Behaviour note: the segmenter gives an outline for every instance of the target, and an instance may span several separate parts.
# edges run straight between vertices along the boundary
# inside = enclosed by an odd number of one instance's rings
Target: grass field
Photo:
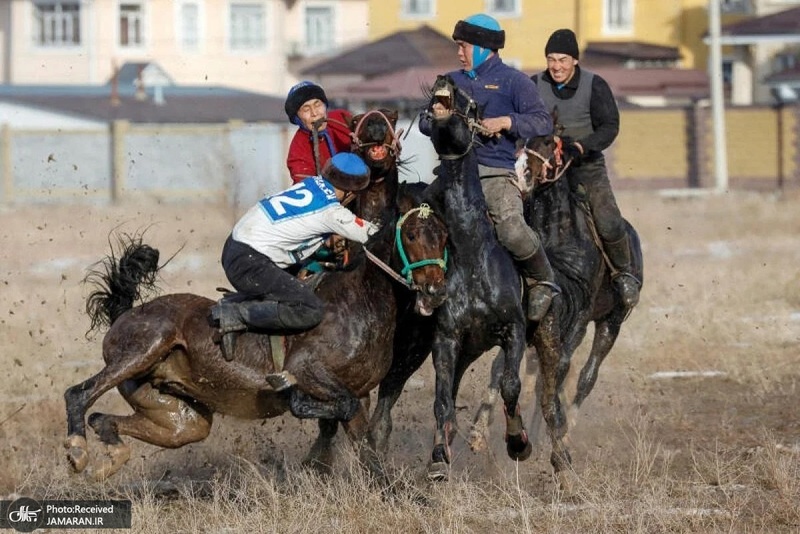
[[[491,451],[472,453],[462,439],[485,390],[490,357],[483,358],[467,373],[458,402],[460,423],[450,481],[432,486],[423,477],[432,442],[432,370],[429,362],[411,379],[397,407],[389,461],[397,482],[394,496],[383,499],[354,464],[353,450],[343,435],[338,438],[338,462],[332,478],[323,480],[299,466],[316,432],[315,423],[285,416],[265,421],[240,421],[218,415],[209,439],[177,450],[163,450],[132,440],[132,460],[117,476],[100,484],[70,473],[61,445],[66,433],[62,392],[101,369],[100,338],[85,338],[89,318],[82,312],[87,289],[80,283],[88,267],[108,252],[108,235],[115,227],[130,232],[147,228],[147,241],[166,257],[178,252],[164,273],[163,292],[191,291],[215,298],[215,287],[227,285],[217,257],[236,214],[216,205],[38,206],[7,208],[0,211],[0,348],[6,368],[0,379],[0,496],[44,499],[129,498],[133,501],[133,532],[346,532],[363,533],[388,532],[641,532],[798,532],[800,523],[800,196],[734,192],[717,196],[667,199],[654,192],[622,192],[617,197],[624,214],[638,228],[643,244],[646,279],[640,303],[627,322],[571,432],[570,443],[578,484],[574,495],[561,495],[552,479],[548,446],[542,443],[529,461],[517,464],[506,458],[499,416],[492,425]],[[115,391],[98,400],[97,410],[123,414],[130,410]],[[532,397],[525,392],[525,413],[529,416]],[[93,455],[102,453],[90,434]]]

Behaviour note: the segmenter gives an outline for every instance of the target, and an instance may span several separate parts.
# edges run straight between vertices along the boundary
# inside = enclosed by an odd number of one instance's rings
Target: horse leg
[[[368,434],[369,445],[380,455],[384,456],[388,453],[389,440],[393,427],[391,411],[399,398],[407,381],[421,366],[430,353],[431,341],[435,322],[429,318],[417,319],[417,327],[411,333],[407,327],[397,327],[394,340],[392,364],[387,374],[381,382],[379,387],[376,406],[371,418]]]
[[[611,316],[595,322],[595,332],[589,357],[581,370],[578,381],[576,393],[572,403],[577,410],[588,396],[596,382],[600,366],[613,347],[620,331],[622,320],[615,311]]]
[[[558,478],[563,472],[570,473],[571,459],[566,442],[566,418],[563,404],[560,397],[564,378],[569,367],[569,358],[560,348],[559,333],[557,324],[553,313],[548,313],[540,324],[534,336],[536,344],[539,363],[539,373],[542,386],[540,400],[543,417],[547,425],[552,447],[550,461]],[[562,487],[569,490],[572,483],[568,479],[562,478]]]
[[[67,437],[63,445],[67,450],[67,458],[76,474],[82,472],[86,467],[89,461],[85,417],[86,413],[99,397],[114,387],[135,376],[144,374],[157,362],[169,352],[169,348],[151,341],[151,346],[161,350],[155,350],[136,352],[136,347],[129,347],[126,351],[130,358],[123,354],[112,359],[106,358],[108,363],[100,372],[88,379],[67,389],[64,394],[67,418]]]
[[[210,431],[213,415],[208,409],[198,403],[191,403],[167,393],[162,393],[149,382],[139,382],[132,380],[126,380],[118,388],[122,395],[135,411],[133,415],[121,416],[99,413],[92,413],[88,419],[89,424],[97,434],[100,440],[106,447],[107,458],[95,472],[95,479],[102,480],[108,478],[119,470],[128,461],[131,448],[120,439],[120,435],[127,435],[139,440],[164,448],[177,448],[187,444],[205,439]]]
[[[454,386],[454,370],[459,347],[454,335],[448,336],[437,336],[433,350],[433,360],[436,378],[435,383],[435,393],[434,412],[436,423],[434,438],[434,446],[431,456],[431,461],[428,467],[428,479],[441,482],[449,477],[449,466],[451,458],[450,447],[451,438],[455,417],[455,405],[453,396]]]
[[[338,421],[334,419],[319,419],[318,422],[319,433],[311,449],[303,461],[303,465],[310,467],[322,475],[330,475],[333,463],[333,441],[338,429]]]
[[[505,355],[502,350],[497,353],[493,361],[490,372],[490,381],[486,395],[481,403],[475,416],[473,422],[468,439],[469,445],[472,451],[478,452],[486,450],[488,446],[489,427],[492,421],[492,414],[500,389],[500,383],[503,373]]]
[[[508,456],[514,460],[523,461],[530,457],[532,447],[524,428],[520,413],[519,400],[521,389],[520,369],[522,358],[525,352],[525,336],[524,325],[514,326],[509,328],[506,344],[503,351],[504,355],[504,363],[502,379],[500,383],[500,392],[504,402],[504,409],[506,420],[506,433],[505,437]]]

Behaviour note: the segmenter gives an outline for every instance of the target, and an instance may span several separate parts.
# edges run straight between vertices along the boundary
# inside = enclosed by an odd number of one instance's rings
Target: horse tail
[[[159,271],[164,265],[158,266],[159,251],[142,242],[142,236],[138,234],[132,235],[122,234],[117,236],[117,253],[112,243],[112,252],[102,260],[96,263],[84,279],[84,283],[96,287],[87,298],[85,310],[91,322],[87,335],[103,326],[111,326],[123,313],[132,308],[135,302],[158,292],[157,280]]]

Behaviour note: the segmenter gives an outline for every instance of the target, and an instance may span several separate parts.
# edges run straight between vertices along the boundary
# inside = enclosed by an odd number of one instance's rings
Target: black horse
[[[334,432],[339,421],[354,442],[360,443],[367,428],[367,414],[361,402],[385,375],[393,360],[391,348],[399,307],[406,309],[421,301],[417,308],[428,313],[444,298],[443,256],[447,233],[443,223],[427,208],[419,207],[400,219],[404,201],[395,196],[397,188],[389,173],[359,193],[358,205],[383,227],[364,247],[354,249],[351,269],[330,273],[319,282],[316,290],[327,304],[322,322],[314,329],[285,339],[285,359],[274,358],[269,336],[256,332],[242,332],[237,342],[237,357],[227,362],[214,338],[216,330],[207,319],[214,301],[194,294],[167,294],[134,306],[154,283],[159,269],[157,251],[135,238],[105,260],[92,279],[99,285],[86,304],[94,325],[111,325],[103,340],[104,369],[92,377],[65,390],[67,421],[67,458],[77,472],[84,471],[90,460],[86,436],[86,412],[99,397],[115,386],[134,409],[132,416],[92,413],[87,420],[105,446],[107,457],[94,474],[103,479],[121,469],[131,452],[120,436],[127,435],[158,446],[175,448],[204,439],[210,431],[214,412],[252,419],[275,417],[290,410],[296,417],[330,420],[322,429]],[[408,286],[419,290],[411,293],[383,269],[387,264],[398,272],[408,267],[399,253],[400,244],[411,264],[426,260],[410,273]],[[298,382],[288,390],[276,392],[266,383],[266,375],[282,368],[292,373]],[[312,449],[309,460],[322,453],[326,435]],[[370,467],[381,468],[367,456]],[[377,262],[364,260],[366,252]]]
[[[449,447],[454,436],[453,427],[456,422],[454,404],[464,373],[475,360],[494,346],[501,347],[503,360],[500,388],[505,408],[507,454],[514,460],[524,460],[530,456],[531,446],[522,422],[518,400],[521,387],[519,371],[526,344],[527,322],[523,308],[524,286],[512,258],[496,238],[479,180],[477,160],[472,150],[480,114],[474,101],[456,88],[451,79],[440,75],[433,88],[428,110],[432,126],[431,139],[441,161],[437,178],[427,192],[443,215],[449,231],[450,264],[447,283],[447,300],[437,311],[433,335],[432,351],[436,378],[436,398],[434,406],[436,425],[429,475],[433,479],[446,478],[450,459]],[[541,374],[546,387],[540,401],[551,433],[553,446],[551,461],[557,472],[569,465],[569,455],[562,440],[564,419],[558,398],[559,384],[559,366],[562,362],[556,323],[552,314],[547,314],[535,328],[531,328],[530,341],[538,343]],[[447,111],[434,111],[434,103],[440,103]]]
[[[590,208],[580,192],[571,188],[566,174],[571,162],[562,160],[560,132],[557,110],[553,110],[554,134],[530,139],[526,142],[521,155],[526,176],[520,177],[522,182],[530,184],[531,190],[526,203],[526,217],[531,225],[540,235],[562,291],[561,297],[554,303],[566,366],[586,335],[589,323],[594,323],[594,336],[588,358],[580,372],[575,397],[568,400],[570,424],[574,424],[578,408],[587,397],[595,384],[600,366],[613,347],[623,322],[631,312],[620,297],[613,282],[614,273],[612,265],[604,255],[600,239],[594,227]],[[493,375],[487,400],[483,403],[475,419],[475,433],[485,432],[500,379],[497,362],[493,367]],[[627,235],[631,245],[633,274],[639,281],[643,281],[643,260],[639,236],[631,224],[625,220]],[[532,428],[537,428],[540,419],[535,413]],[[530,359],[536,358],[536,350],[528,353]]]

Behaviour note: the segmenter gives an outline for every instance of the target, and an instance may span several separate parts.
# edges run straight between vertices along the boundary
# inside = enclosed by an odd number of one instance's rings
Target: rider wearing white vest
[[[584,195],[588,201],[596,227],[608,256],[617,272],[614,282],[627,308],[638,304],[641,283],[632,273],[632,258],[626,226],[616,202],[608,176],[603,151],[613,143],[619,132],[619,112],[611,89],[603,78],[578,66],[579,52],[575,33],[568,29],[559,29],[551,35],[545,47],[547,70],[531,77],[548,109],[558,108],[558,122],[564,127],[563,136],[568,142],[564,147],[566,159],[572,161],[567,176],[572,189]]]

